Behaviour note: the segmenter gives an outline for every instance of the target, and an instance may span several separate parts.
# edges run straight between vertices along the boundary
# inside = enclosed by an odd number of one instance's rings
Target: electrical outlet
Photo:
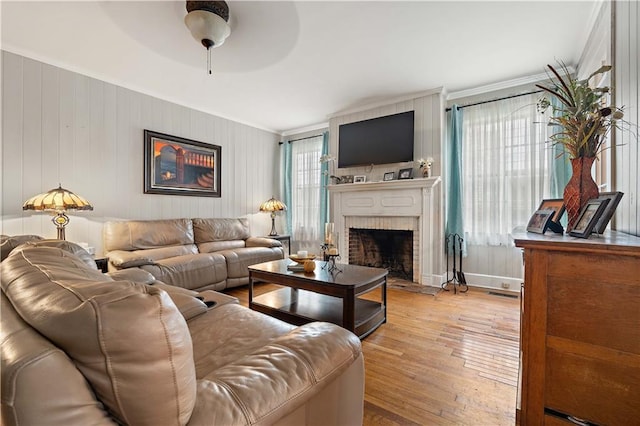
[[[504,289],[508,289],[510,288],[510,284],[505,282],[502,283],[502,288]]]

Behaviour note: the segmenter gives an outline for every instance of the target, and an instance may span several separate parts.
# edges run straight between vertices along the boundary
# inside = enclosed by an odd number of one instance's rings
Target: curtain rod
[[[319,135],[314,135],[306,137],[295,139],[293,140],[289,140],[288,143],[290,143],[294,142],[308,139],[318,137],[323,136],[323,134],[317,134]],[[282,142],[279,142],[279,145],[281,145],[285,142],[280,141]]]
[[[537,90],[529,92],[503,97],[491,100],[483,101],[478,102],[460,106],[459,105],[458,109],[462,109],[468,107],[484,104],[512,98],[529,95],[532,94],[543,92],[543,90]],[[451,110],[451,108],[450,107],[445,109],[447,112]]]

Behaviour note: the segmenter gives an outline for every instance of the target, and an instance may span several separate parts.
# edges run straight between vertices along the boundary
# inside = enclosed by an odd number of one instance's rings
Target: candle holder
[[[336,265],[336,259],[340,258],[339,257],[339,254],[327,254],[328,259],[324,264],[321,269],[326,269],[328,272],[333,274],[335,272],[340,273],[343,271],[337,266]]]

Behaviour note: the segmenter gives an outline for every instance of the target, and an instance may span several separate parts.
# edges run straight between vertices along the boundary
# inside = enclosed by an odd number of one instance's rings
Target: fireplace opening
[[[389,269],[389,275],[408,280],[412,280],[413,276],[413,231],[349,228],[349,263],[364,266],[383,268]]]

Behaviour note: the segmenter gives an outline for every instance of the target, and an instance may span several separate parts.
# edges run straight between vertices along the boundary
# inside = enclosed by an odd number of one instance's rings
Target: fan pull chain
[[[211,66],[211,49],[209,46],[207,49],[207,67],[209,75],[213,74],[212,73]]]

